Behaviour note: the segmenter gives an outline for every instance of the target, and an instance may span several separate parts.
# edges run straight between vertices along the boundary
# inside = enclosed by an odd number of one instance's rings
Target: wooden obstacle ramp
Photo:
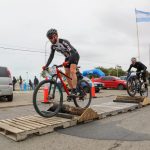
[[[137,103],[143,106],[150,104],[150,99],[148,97],[134,96],[136,97],[124,96],[117,96],[115,100],[112,101],[117,102],[131,103]]]
[[[67,119],[59,117],[45,118],[38,116],[26,116],[24,117],[20,117],[13,119],[0,120],[0,133],[16,141],[20,141],[25,139],[30,135],[34,134],[41,135],[47,133],[53,132],[56,128],[63,128],[72,127],[70,126],[76,125],[77,121],[72,119]]]
[[[141,105],[138,103],[124,103],[116,101],[118,102],[108,102],[97,105],[92,105],[91,108],[88,108],[82,112],[83,111],[80,111],[81,115],[75,115],[67,113],[64,113],[60,112],[56,117],[48,118],[44,118],[40,116],[37,115],[31,116],[18,117],[13,119],[0,120],[0,133],[16,141],[20,141],[25,139],[30,135],[37,134],[35,135],[40,135],[52,132],[56,129],[59,128],[65,128],[77,125],[79,123],[84,123],[97,119],[102,119],[107,117],[116,115],[118,114],[127,112],[132,111],[138,108],[140,108]],[[72,113],[78,114],[77,110],[73,108],[73,111],[71,110]],[[69,110],[70,112],[70,109],[66,109]]]
[[[37,115],[31,116],[18,117],[13,119],[0,120],[0,133],[11,139],[16,141],[20,141],[25,140],[28,136],[36,134],[36,135],[40,135],[52,132],[56,129],[61,128],[65,128],[73,126],[80,122],[85,122],[96,119],[98,117],[97,113],[92,110],[91,108],[87,108],[81,115],[81,116],[74,115],[74,116],[69,114],[59,113],[56,117],[46,118],[42,117]]]
[[[99,117],[99,119],[103,119],[103,118],[116,115],[122,113],[124,113],[135,110],[135,109],[139,108],[139,105],[138,104],[124,103],[106,102],[108,103],[103,103],[99,105],[93,105],[92,108],[95,112],[96,111]]]

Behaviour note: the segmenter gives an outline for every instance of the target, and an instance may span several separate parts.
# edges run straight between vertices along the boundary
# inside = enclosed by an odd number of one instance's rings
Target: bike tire
[[[87,94],[88,92],[89,95],[87,99],[87,104],[84,105],[86,106],[80,106],[79,102],[81,102],[84,100],[81,101],[80,99],[79,101],[77,97],[73,99],[74,101],[75,106],[77,107],[84,108],[88,108],[90,106],[92,98],[91,90],[91,86],[90,85],[87,81],[83,80],[79,80],[77,84],[77,89],[80,94],[82,93]],[[86,88],[83,87],[83,85],[86,85]],[[86,95],[85,94],[83,98],[85,98]]]
[[[148,87],[146,88],[144,92],[143,93],[142,88],[143,84],[144,84],[144,88],[145,86],[145,84],[143,83],[142,82],[140,89],[141,88],[140,92],[140,96],[148,97]]]
[[[35,110],[40,116],[49,118],[50,117],[55,116],[60,110],[62,106],[63,102],[63,95],[61,90],[58,84],[53,80],[44,80],[42,81],[41,81],[35,89],[33,93],[33,105]],[[47,110],[45,112],[40,110],[37,103],[37,94],[40,89],[41,87],[42,89],[42,85],[47,84],[45,83],[54,84],[56,86],[60,95],[59,105],[58,106],[55,110],[56,111],[51,112]]]
[[[129,84],[131,84],[132,87],[133,82],[135,82],[135,80],[131,78],[127,81],[127,92],[129,96],[134,97],[136,95],[136,89],[135,90],[134,93],[131,93],[130,89],[129,89]],[[135,85],[137,84],[135,83]],[[135,88],[136,88],[136,87]]]

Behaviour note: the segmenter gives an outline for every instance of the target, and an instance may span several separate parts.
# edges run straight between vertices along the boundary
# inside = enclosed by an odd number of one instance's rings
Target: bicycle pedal
[[[67,96],[67,100],[69,103],[72,99],[70,96]]]

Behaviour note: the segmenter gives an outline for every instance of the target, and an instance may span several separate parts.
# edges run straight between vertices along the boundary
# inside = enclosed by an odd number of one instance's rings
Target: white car
[[[11,76],[10,71],[6,68],[8,67],[1,67],[0,65],[0,97],[8,98],[7,99],[8,101],[12,101],[13,99],[13,88]]]
[[[94,82],[95,90],[96,93],[100,92],[100,90],[103,86],[103,84],[101,83]],[[92,88],[92,81],[87,77],[83,77],[83,79],[89,83]]]

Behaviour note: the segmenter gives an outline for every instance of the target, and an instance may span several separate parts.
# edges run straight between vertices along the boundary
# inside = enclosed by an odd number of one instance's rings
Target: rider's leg
[[[71,64],[70,67],[70,74],[72,78],[72,85],[73,89],[76,89],[77,83],[77,77],[76,73],[77,65],[75,64]]]
[[[146,72],[143,72],[142,76],[145,86],[145,88],[147,88],[147,84],[146,77]]]
[[[65,68],[65,72],[67,76],[71,77],[70,74],[70,68]],[[73,89],[72,83],[72,79],[71,81],[68,77],[67,80],[67,81],[69,85],[70,89]]]

